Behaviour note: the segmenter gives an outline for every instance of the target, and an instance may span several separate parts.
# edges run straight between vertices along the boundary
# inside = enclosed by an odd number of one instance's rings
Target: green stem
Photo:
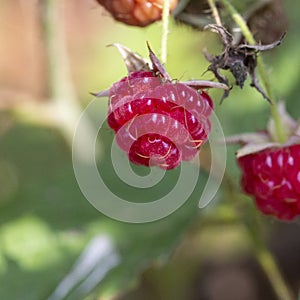
[[[230,188],[227,191],[226,199],[230,199],[229,207],[232,209],[232,215],[235,215],[240,224],[244,224],[243,225],[252,243],[253,250],[258,261],[261,267],[268,278],[275,293],[276,293],[278,300],[294,300],[294,296],[280,271],[275,258],[266,245],[263,235],[263,227],[257,212],[252,203],[246,202],[243,207],[240,207],[241,203],[240,194],[236,192],[236,188],[230,177],[225,175],[225,178]]]
[[[167,61],[167,46],[169,30],[169,23],[170,5],[170,0],[164,0],[162,16],[162,29],[161,48],[161,60],[164,65]]]
[[[274,139],[283,144],[287,139],[286,135],[283,128],[277,105],[276,104],[274,95],[272,91],[271,86],[265,66],[262,57],[258,55],[257,59],[257,63],[259,74],[265,88],[267,95],[271,101],[270,109],[275,124],[276,130],[276,135]],[[251,32],[244,19],[234,7],[228,0],[222,0],[223,3],[226,9],[230,14],[232,18],[240,28],[245,38],[249,44],[253,45],[257,44]]]
[[[292,296],[290,291],[283,279],[274,258],[272,254],[266,248],[262,247],[256,249],[256,256],[261,266],[265,272],[269,276],[269,280],[270,280],[273,288],[279,300],[286,300],[293,299],[293,296]]]
[[[244,224],[251,239],[253,243],[253,248],[257,259],[260,265],[268,277],[273,289],[277,296],[278,300],[293,300],[294,298],[289,286],[284,279],[278,266],[276,260],[273,255],[267,247],[262,234],[262,226],[260,221],[257,215],[257,211],[252,208],[250,208],[246,210],[247,212],[247,216],[243,216]]]
[[[214,0],[208,0],[208,3],[211,9],[212,13],[213,16],[215,21],[218,26],[222,26],[222,24],[220,16]]]
[[[268,278],[271,285],[276,295],[278,300],[295,300],[292,292],[289,286],[284,279],[279,268],[275,258],[267,247],[262,235],[262,227],[258,219],[257,212],[254,208],[246,206],[243,210],[247,214],[242,214],[237,204],[240,204],[240,200],[236,193],[229,191],[230,201],[230,205],[224,205],[222,208],[218,207],[216,212],[207,218],[202,225],[216,225],[223,226],[227,224],[231,225],[234,224],[242,224],[245,230],[247,235],[251,241],[254,254],[262,269]]]

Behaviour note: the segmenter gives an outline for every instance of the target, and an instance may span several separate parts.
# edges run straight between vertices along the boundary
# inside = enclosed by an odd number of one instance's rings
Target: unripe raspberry
[[[156,21],[161,19],[162,13],[162,9],[164,0],[96,0],[108,10],[115,19],[128,25],[143,27],[148,25]],[[170,12],[177,6],[178,0],[170,0]]]

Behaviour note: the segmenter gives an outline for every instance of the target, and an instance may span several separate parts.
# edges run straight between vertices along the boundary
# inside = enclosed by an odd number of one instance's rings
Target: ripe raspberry
[[[275,216],[280,219],[287,220],[291,220],[300,214],[300,144],[295,144],[291,146],[269,148],[253,153],[239,157],[238,162],[242,170],[242,178],[241,183],[245,192],[255,197],[255,201],[258,208],[262,213]]]
[[[209,96],[204,92],[199,92],[188,86],[182,83],[163,82],[150,71],[137,71],[131,73],[112,86],[109,91],[110,98],[108,112],[108,124],[117,134],[117,142],[121,149],[128,153],[129,159],[134,163],[149,166],[150,164],[158,166],[164,169],[172,169],[178,166],[182,160],[190,160],[197,155],[199,147],[207,140],[210,129],[210,124],[209,117],[213,109],[213,103]]]
[[[156,21],[161,19],[162,11],[163,4],[164,0],[96,0],[108,10],[115,19],[126,24],[136,26],[143,27],[148,25]],[[177,6],[178,0],[170,0],[170,12]]]

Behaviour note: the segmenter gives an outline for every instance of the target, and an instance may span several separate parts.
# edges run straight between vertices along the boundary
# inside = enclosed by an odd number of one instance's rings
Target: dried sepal
[[[278,143],[270,141],[270,138],[267,132],[255,132],[253,133],[244,133],[227,137],[226,136],[225,142],[226,140],[226,144],[239,144],[243,146],[236,152],[236,154],[237,158],[263,150],[269,147],[275,147],[281,145]]]
[[[108,97],[109,95],[109,88],[108,90],[104,90],[99,92],[93,93],[94,92],[90,92],[90,94],[96,97]]]
[[[262,151],[266,149],[278,147],[282,146],[279,144],[281,143],[270,142],[268,143],[252,144],[248,144],[241,148],[236,152],[236,157],[239,158],[247,155],[256,153]]]
[[[226,91],[230,89],[231,88],[227,85],[223,83],[210,81],[204,80],[189,80],[191,81],[186,81],[182,82],[182,83],[187,85],[197,90],[199,89],[208,88],[214,88],[226,90]]]
[[[300,121],[298,121],[297,124],[296,128],[295,133],[296,136],[300,137]]]
[[[161,77],[167,81],[171,81],[172,80],[168,73],[167,72],[163,65],[158,58],[154,53],[151,48],[148,42],[147,41],[147,45],[149,52],[149,57],[152,63],[152,71],[157,75]]]
[[[253,132],[248,133],[243,133],[235,135],[229,136],[231,137],[226,137],[225,142],[226,140],[226,144],[240,144],[242,145],[260,143],[266,143],[270,141],[269,136],[267,132]]]
[[[140,71],[142,70],[149,71],[150,69],[147,63],[144,59],[144,58],[139,55],[138,54],[127,47],[118,43],[114,43],[107,46],[115,46],[121,55],[125,63],[128,73],[136,71]]]
[[[259,83],[255,71],[257,64],[257,52],[270,50],[281,44],[284,34],[279,40],[267,45],[250,45],[246,44],[236,45],[234,44],[232,35],[222,26],[211,24],[204,28],[220,34],[219,35],[223,44],[223,50],[220,55],[214,56],[206,52],[204,52],[205,57],[210,63],[208,70],[214,74],[218,81],[227,85],[228,85],[228,79],[220,73],[220,70],[229,70],[235,78],[236,84],[242,89],[249,74],[251,78],[251,85],[257,89],[267,101],[271,103],[271,101]],[[229,95],[229,91],[225,89],[221,102]]]
[[[272,43],[264,45],[259,45],[261,44],[256,45],[240,44],[238,47],[238,49],[245,49],[259,51],[259,52],[266,51],[270,50],[278,46],[282,43],[283,38],[285,37],[286,33],[284,33],[279,39]]]
[[[151,63],[150,65],[139,55],[128,48],[120,44],[116,43],[109,45],[116,47],[120,53],[126,65],[127,69],[129,73],[139,71],[150,71],[161,80],[161,83],[170,83],[173,81],[172,79],[159,59],[152,50],[148,42],[147,43],[148,50],[149,52],[149,56]],[[230,88],[227,84],[220,82],[216,82],[204,80],[189,80],[182,83],[197,90],[209,88],[215,88],[222,89],[226,92],[228,92]],[[104,97],[109,96],[109,90],[106,90],[95,93],[90,93],[96,97]]]
[[[225,27],[215,24],[209,24],[204,27],[204,30],[209,30],[213,32],[217,33],[220,35],[221,39],[222,42],[225,47],[230,46],[231,46],[233,42],[233,38],[231,34],[227,31]]]
[[[276,133],[275,123],[272,117],[268,123],[267,128],[265,131],[250,133],[244,133],[231,136],[226,138],[226,144],[240,144],[242,147],[238,150],[236,154],[238,158],[261,151],[265,149],[272,148],[277,148],[295,145],[296,144],[300,144],[300,126],[299,122],[295,121],[287,112],[285,108],[284,102],[278,102],[278,112],[280,116],[281,120],[281,125],[285,135],[286,135],[287,139],[284,144],[279,143]]]

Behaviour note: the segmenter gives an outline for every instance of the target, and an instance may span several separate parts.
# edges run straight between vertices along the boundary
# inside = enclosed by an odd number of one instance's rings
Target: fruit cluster
[[[116,140],[121,149],[128,155],[130,161],[136,164],[148,166],[157,166],[166,170],[175,168],[184,160],[188,161],[196,156],[201,145],[207,141],[211,127],[209,118],[213,110],[213,103],[211,98],[201,89],[207,85],[197,82],[190,84],[173,82],[161,63],[152,51],[148,45],[150,59],[152,63],[152,68],[140,57],[129,49],[119,44],[114,44],[122,55],[128,70],[128,75],[113,85],[109,90],[108,124],[116,133]],[[237,160],[242,172],[241,186],[244,192],[254,197],[257,207],[262,213],[275,216],[279,219],[290,220],[300,215],[300,125],[288,115],[282,105],[279,112],[281,119],[280,125],[287,136],[279,140],[274,131],[275,121],[271,119],[268,128],[264,132],[248,134],[241,134],[233,139],[244,146],[237,152]],[[207,28],[220,34],[224,48],[222,53],[217,56],[212,56],[206,53],[206,57],[210,62],[209,70],[213,72],[224,90],[224,98],[229,95],[228,80],[218,71],[230,69],[236,80],[236,84],[242,87],[248,75],[252,77],[252,84],[267,100],[271,101],[256,79],[255,70],[257,63],[257,52],[271,49],[279,45],[282,41],[283,36],[278,40],[268,45],[261,45],[233,44],[233,37],[224,27],[217,25],[208,25]],[[145,26],[161,18],[164,0],[96,0],[110,12],[115,19],[129,25],[138,26]],[[171,11],[177,6],[178,0],[169,0]],[[221,87],[214,83],[210,82],[207,87]]]
[[[164,81],[159,77],[150,71],[136,71],[131,73],[110,87],[109,93],[108,124],[117,134],[116,139],[120,148],[126,152],[131,162],[147,166],[152,165],[156,165],[163,169],[172,169],[178,166],[182,160],[190,160],[197,155],[199,147],[207,140],[210,129],[210,124],[209,117],[213,109],[213,103],[210,97],[203,91],[198,91],[185,84],[176,82]]]
[[[148,25],[156,21],[161,19],[162,15],[162,11],[164,0],[97,0],[101,5],[105,7],[107,11],[109,11],[114,18],[119,21],[128,25],[143,27]],[[179,0],[170,0],[170,11],[172,11],[176,6]]]

